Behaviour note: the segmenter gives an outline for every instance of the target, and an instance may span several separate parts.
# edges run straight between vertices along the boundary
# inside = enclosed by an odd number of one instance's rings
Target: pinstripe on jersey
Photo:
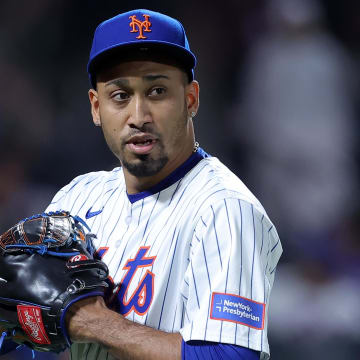
[[[122,169],[116,168],[110,172],[95,172],[79,176],[57,193],[46,211],[62,209],[84,218],[89,210],[95,215],[86,220],[97,237],[95,244],[97,248],[106,248],[103,259],[108,265],[111,277],[117,285],[121,282],[127,271],[124,267],[129,259],[133,259],[141,247],[149,247],[145,257],[156,257],[150,266],[138,268],[128,286],[125,302],[129,300],[148,270],[154,276],[154,292],[151,304],[144,315],[131,310],[126,316],[130,320],[169,332],[180,332],[185,340],[202,340],[235,344],[262,352],[262,359],[268,358],[269,350],[267,335],[267,314],[268,302],[276,268],[282,249],[276,230],[258,201],[239,179],[215,157],[204,157],[201,150],[191,158],[197,158],[192,168],[182,167],[176,171],[177,176],[155,191],[128,198],[126,191]],[[210,318],[211,297],[214,292],[236,295],[265,305],[264,328],[260,330],[238,322]],[[113,359],[105,350],[94,344],[75,344],[72,349],[72,358],[78,360]]]

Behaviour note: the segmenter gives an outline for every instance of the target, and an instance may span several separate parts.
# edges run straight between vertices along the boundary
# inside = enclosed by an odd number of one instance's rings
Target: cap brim
[[[135,60],[138,59],[144,59],[158,61],[162,59],[177,64],[186,71],[190,71],[196,66],[196,58],[192,53],[179,46],[165,42],[153,41],[142,41],[141,44],[138,42],[124,44],[120,46],[119,45],[115,45],[94,56],[88,64],[88,73],[94,75],[99,68],[101,64],[110,60],[115,63],[119,63],[131,59]]]

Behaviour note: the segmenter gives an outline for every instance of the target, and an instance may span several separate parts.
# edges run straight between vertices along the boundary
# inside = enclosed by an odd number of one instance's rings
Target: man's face
[[[93,90],[89,92],[94,122],[101,126],[108,146],[117,157],[126,171],[137,178],[153,176],[160,173],[165,176],[186,160],[190,154],[194,141],[192,122],[189,118],[190,111],[197,111],[198,101],[198,86],[196,82],[187,83],[186,75],[179,69],[169,65],[147,61],[132,61],[122,63],[102,72],[98,75],[97,91]]]

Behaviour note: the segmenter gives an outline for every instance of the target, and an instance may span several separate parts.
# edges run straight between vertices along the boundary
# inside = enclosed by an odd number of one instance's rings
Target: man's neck
[[[150,188],[154,186],[160,182],[168,176],[180,166],[191,156],[193,152],[193,148],[182,151],[179,156],[168,162],[158,173],[152,176],[144,177],[139,177],[135,176],[128,172],[128,170],[124,167],[124,173],[127,192],[129,194],[136,194],[145,191]]]

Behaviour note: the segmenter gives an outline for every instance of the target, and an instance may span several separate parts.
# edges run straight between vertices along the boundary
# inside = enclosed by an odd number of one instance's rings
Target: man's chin
[[[164,156],[157,159],[152,159],[150,155],[138,155],[136,160],[131,161],[123,160],[121,161],[122,165],[128,172],[134,176],[139,177],[146,177],[153,176],[157,174],[161,171],[168,161],[168,157]]]

